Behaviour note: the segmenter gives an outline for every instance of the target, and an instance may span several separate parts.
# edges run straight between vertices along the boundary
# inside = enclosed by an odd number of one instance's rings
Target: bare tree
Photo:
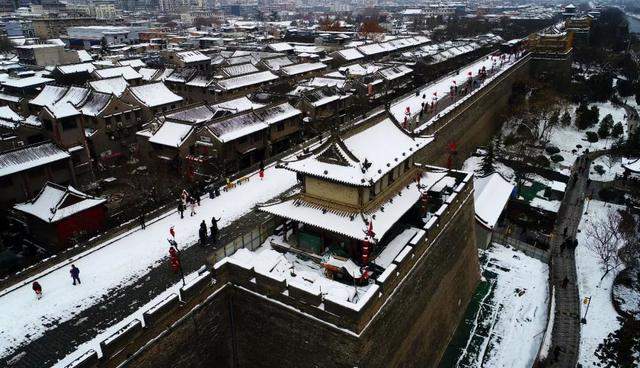
[[[597,256],[604,272],[600,280],[601,282],[609,272],[618,268],[622,263],[619,253],[619,249],[624,241],[622,236],[619,231],[619,226],[621,218],[619,214],[614,210],[610,210],[604,217],[595,219],[589,223],[586,229],[587,241],[586,247]]]

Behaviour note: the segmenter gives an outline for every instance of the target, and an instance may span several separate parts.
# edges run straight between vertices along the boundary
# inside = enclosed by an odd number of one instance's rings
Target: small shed
[[[87,235],[94,234],[104,229],[106,218],[106,199],[91,196],[81,192],[71,186],[62,186],[48,181],[36,197],[26,202],[17,204],[13,207],[24,216],[28,227],[33,237],[37,240],[52,247],[54,251],[63,249],[70,244],[72,237],[79,235]]]
[[[492,239],[492,233],[494,228],[502,214],[514,189],[514,185],[507,180],[498,173],[494,173],[483,177],[474,179],[474,199],[476,226],[476,240],[478,248],[485,249],[490,243]]]

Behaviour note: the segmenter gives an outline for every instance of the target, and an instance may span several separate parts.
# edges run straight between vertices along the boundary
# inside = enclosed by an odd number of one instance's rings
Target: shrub
[[[540,167],[548,167],[550,166],[550,162],[548,158],[546,156],[542,155],[537,155],[533,160],[533,164]]]
[[[609,136],[614,125],[614,122],[612,117],[611,114],[607,114],[602,120],[600,123],[599,127],[598,132],[599,137],[603,139],[609,137]]]
[[[594,169],[597,174],[602,175],[605,173],[605,170],[603,166],[601,165],[594,165]]]
[[[549,145],[545,147],[545,151],[550,155],[556,154],[560,152],[560,150],[558,147],[551,145]]]
[[[593,143],[598,142],[598,135],[597,133],[592,131],[587,131],[589,132],[586,132],[587,141]]]
[[[563,156],[559,154],[555,154],[551,156],[551,160],[556,163],[560,162],[564,160]]]
[[[621,122],[617,122],[613,127],[611,131],[611,135],[616,138],[622,135],[623,133],[623,126]]]

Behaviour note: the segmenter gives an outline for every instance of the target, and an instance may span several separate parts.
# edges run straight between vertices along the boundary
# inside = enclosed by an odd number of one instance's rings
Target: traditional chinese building
[[[405,226],[422,226],[422,217],[417,205],[422,197],[420,182],[424,171],[415,165],[416,155],[434,139],[429,136],[412,136],[387,118],[363,130],[359,129],[344,137],[335,134],[322,145],[295,160],[283,163],[283,167],[297,173],[301,182],[302,191],[283,201],[261,207],[261,210],[292,221],[293,235],[286,238],[287,245],[318,256],[338,256],[364,266],[380,252],[392,237]],[[414,214],[408,221],[401,221],[404,215],[410,212]]]

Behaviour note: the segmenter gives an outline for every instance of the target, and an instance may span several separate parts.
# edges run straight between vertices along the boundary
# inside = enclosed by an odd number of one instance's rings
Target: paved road
[[[102,330],[120,321],[126,316],[131,314],[150,301],[156,296],[180,280],[171,270],[167,262],[156,267],[149,269],[148,273],[129,286],[118,288],[110,292],[97,304],[79,313],[70,320],[57,325],[51,321],[52,327],[41,337],[20,348],[10,356],[0,359],[0,367],[32,368],[37,367],[48,367],[75,350],[78,345],[92,339]],[[238,236],[242,235],[264,221],[265,214],[256,211],[252,211],[238,219],[229,225],[221,229],[219,245],[227,244]],[[191,246],[181,252],[181,259],[185,273],[192,273],[206,263],[206,258],[214,251],[213,247],[204,248],[197,246]]]
[[[584,199],[587,194],[587,181],[590,163],[590,159],[586,155],[580,157],[573,166],[572,170],[577,180],[570,179],[566,190],[566,194],[559,212],[552,243],[551,274],[551,280],[556,292],[556,301],[555,318],[552,333],[552,343],[548,357],[548,366],[573,368],[576,366],[579,354],[580,332],[580,304],[576,271],[575,254],[573,248],[566,248],[561,245],[565,238],[565,229],[568,237],[574,238],[583,212]],[[587,169],[581,170],[581,166]],[[568,281],[565,285],[565,277]]]

